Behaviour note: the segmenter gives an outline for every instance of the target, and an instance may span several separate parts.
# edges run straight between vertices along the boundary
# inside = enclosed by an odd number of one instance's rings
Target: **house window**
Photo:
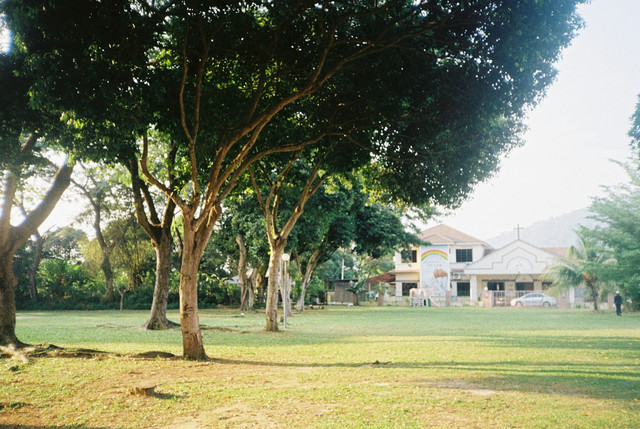
[[[411,250],[407,249],[401,251],[401,255],[402,263],[408,263],[417,262],[417,250]]]
[[[469,297],[470,295],[470,282],[458,282],[457,285],[457,296],[460,297]]]
[[[534,283],[532,282],[516,282],[516,291],[533,291],[534,289]]]
[[[456,262],[472,262],[473,260],[472,249],[456,249]]]
[[[415,288],[417,288],[417,283],[402,283],[402,296],[409,296],[410,294],[410,289]]]
[[[505,289],[505,287],[504,282],[488,282],[487,285],[487,290],[494,291],[504,291]]]

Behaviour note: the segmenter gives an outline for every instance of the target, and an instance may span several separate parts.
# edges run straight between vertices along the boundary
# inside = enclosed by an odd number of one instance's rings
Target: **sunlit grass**
[[[209,363],[162,359],[141,360],[128,355],[155,350],[181,355],[182,341],[179,329],[150,333],[139,328],[148,316],[145,312],[104,312],[20,313],[18,323],[18,338],[31,344],[50,343],[63,347],[96,349],[121,354],[89,359],[73,358],[40,358],[23,365],[9,359],[0,362],[0,425],[115,427],[187,427],[598,427],[640,427],[640,314],[626,314],[620,318],[609,312],[520,309],[340,307],[309,311],[291,318],[289,329],[279,333],[264,332],[264,313],[239,316],[235,310],[205,310],[200,316]],[[157,384],[157,396],[145,398],[128,395],[128,387],[143,380]],[[178,320],[176,312],[169,317]]]

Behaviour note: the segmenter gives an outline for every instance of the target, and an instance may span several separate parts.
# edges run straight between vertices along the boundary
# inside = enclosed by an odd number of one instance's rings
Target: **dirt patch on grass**
[[[311,421],[305,422],[311,416],[316,419],[325,415],[330,415],[334,410],[330,404],[315,404],[305,401],[297,403],[284,404],[268,408],[258,408],[253,404],[236,403],[230,406],[222,406],[200,411],[193,415],[185,416],[160,429],[187,429],[217,427],[248,429],[246,428],[254,428],[299,427],[314,426]]]

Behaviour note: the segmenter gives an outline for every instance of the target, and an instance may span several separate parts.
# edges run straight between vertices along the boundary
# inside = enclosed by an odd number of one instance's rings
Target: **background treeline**
[[[104,278],[95,257],[96,240],[90,240],[82,230],[67,227],[46,233],[38,239],[32,239],[16,255],[14,265],[18,284],[16,288],[16,303],[19,310],[72,309],[95,310],[120,308],[121,292],[124,296],[122,303],[124,309],[149,310],[154,291],[155,265],[153,250],[140,234],[139,227],[135,227],[116,249],[113,266],[117,274],[115,282],[116,299],[110,301],[105,298],[106,290]],[[214,246],[210,246],[205,253],[202,264],[206,268],[201,271],[199,279],[199,307],[204,308],[214,308],[218,306],[239,306],[241,297],[235,270],[230,269],[228,257],[214,251]],[[305,303],[325,302],[325,292],[333,280],[341,277],[344,262],[344,278],[356,278],[360,275],[372,275],[392,269],[393,265],[390,255],[375,261],[371,258],[364,258],[360,261],[350,252],[339,250],[319,268],[307,289]],[[179,304],[179,279],[177,270],[173,270],[171,275],[168,308],[177,309]],[[300,273],[294,264],[291,268],[294,285],[292,296],[296,302],[300,296]],[[264,308],[264,284],[258,288],[255,304],[256,308]],[[34,275],[33,268],[37,245],[42,246],[39,264]],[[179,257],[177,251],[171,261],[177,266]],[[37,294],[35,299],[32,294],[33,289]]]
[[[67,203],[72,202],[78,216],[66,220],[76,225],[53,229],[33,235],[15,255],[14,269],[18,282],[16,288],[16,304],[18,309],[149,309],[153,300],[156,264],[156,256],[151,242],[131,212],[130,184],[122,173],[104,166],[93,165],[76,170],[66,197]],[[365,279],[385,272],[393,268],[391,255],[396,248],[417,241],[415,236],[406,231],[400,216],[410,214],[406,209],[373,202],[361,186],[330,181],[322,187],[308,208],[309,214],[303,218],[292,231],[286,251],[291,253],[290,273],[293,283],[291,298],[300,305],[326,302],[325,293],[333,280],[341,278],[360,279],[354,290],[361,290]],[[239,264],[243,263],[253,279],[250,286],[254,298],[248,308],[264,308],[265,304],[269,256],[265,220],[258,203],[248,187],[228,198],[219,228],[215,230],[200,262],[198,281],[199,307],[238,306],[242,305],[242,290],[239,275]],[[182,219],[178,216],[172,232],[169,285],[167,309],[178,308],[182,241],[179,230]],[[32,187],[25,186],[20,194],[21,205],[27,205],[38,192],[38,184],[45,181],[46,175],[34,175]],[[285,194],[280,202],[284,217],[289,202]],[[429,210],[417,211],[419,217],[426,217]],[[246,255],[242,263],[240,241]]]

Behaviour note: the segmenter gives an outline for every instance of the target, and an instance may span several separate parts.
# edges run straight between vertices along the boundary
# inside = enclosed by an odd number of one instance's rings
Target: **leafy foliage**
[[[131,158],[137,140],[154,127],[177,144],[176,166],[183,181],[173,191],[146,170],[145,177],[179,205],[185,220],[182,290],[189,307],[197,311],[197,265],[221,212],[221,206],[244,172],[254,163],[272,154],[296,151],[313,146],[332,172],[345,172],[357,166],[371,166],[368,181],[376,192],[415,206],[456,206],[478,182],[495,172],[501,155],[518,144],[524,114],[542,95],[555,75],[554,62],[582,24],[574,9],[582,0],[547,2],[523,0],[417,2],[410,0],[379,2],[323,1],[230,1],[212,8],[208,2],[103,1],[41,0],[6,0],[1,6],[27,60],[14,69],[34,79],[29,86],[31,104],[59,114],[78,134],[89,137],[86,154],[111,161]],[[196,316],[188,328],[183,325],[187,358],[205,358]],[[141,161],[143,169],[149,154],[143,151]]]
[[[590,208],[594,219],[598,221],[599,225],[588,231],[589,235],[600,242],[602,246],[611,256],[611,261],[602,268],[602,275],[620,290],[625,299],[630,299],[634,308],[640,308],[640,253],[640,159],[635,158],[626,163],[619,163],[625,170],[629,178],[629,182],[613,187],[607,187],[605,196],[594,198]]]
[[[608,252],[601,245],[598,241],[591,236],[588,230],[582,228],[577,231],[579,241],[579,245],[570,247],[567,255],[567,259],[549,267],[544,275],[545,278],[552,281],[556,290],[567,290],[571,287],[585,286],[590,292],[594,303],[594,309],[598,310],[598,304],[601,292],[605,283],[602,278],[602,273],[608,261]]]

